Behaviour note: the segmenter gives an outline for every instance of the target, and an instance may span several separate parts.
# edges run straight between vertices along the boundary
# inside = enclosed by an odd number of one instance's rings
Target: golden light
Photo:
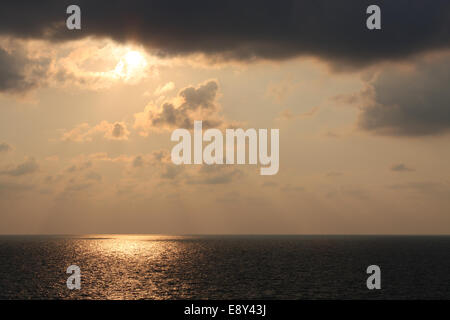
[[[143,54],[137,51],[128,51],[120,60],[117,64],[114,70],[116,77],[122,78],[125,80],[129,80],[133,78],[141,78],[148,64]]]
[[[130,51],[124,57],[127,64],[128,65],[132,67],[138,67],[141,65],[145,65],[146,63],[146,62],[143,56],[137,51]]]

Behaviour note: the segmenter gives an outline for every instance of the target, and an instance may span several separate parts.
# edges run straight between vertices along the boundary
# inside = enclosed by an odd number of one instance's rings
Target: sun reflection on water
[[[98,292],[100,287],[105,299],[139,299],[143,298],[160,299],[166,298],[173,292],[189,289],[185,284],[181,288],[174,285],[173,277],[180,269],[181,260],[185,258],[182,253],[183,241],[173,241],[185,238],[183,237],[150,235],[86,235],[79,238],[80,241],[87,240],[82,244],[84,253],[88,257],[81,268],[85,270],[85,281],[89,287]]]

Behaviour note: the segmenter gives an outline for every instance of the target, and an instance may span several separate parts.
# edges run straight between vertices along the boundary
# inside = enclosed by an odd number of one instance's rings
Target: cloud
[[[127,140],[128,138],[129,133],[126,128],[126,126],[124,123],[120,123],[116,122],[113,126],[112,130],[110,129],[108,129],[104,132],[108,133],[109,137],[108,135],[107,138],[112,139],[123,140]]]
[[[87,189],[91,187],[93,185],[90,183],[76,183],[72,182],[66,186],[62,195],[60,196],[64,196],[65,193],[69,193],[82,191]]]
[[[132,157],[130,161],[133,168],[139,168],[147,166],[155,166],[155,164],[165,163],[171,163],[170,156],[170,152],[166,150],[156,150],[149,154],[143,155],[139,155]]]
[[[434,55],[415,60],[412,66],[401,66],[385,68],[373,79],[366,82],[366,98],[362,106],[358,122],[359,127],[370,132],[381,135],[402,136],[419,136],[443,134],[450,130],[450,91],[448,87],[450,80],[450,53],[441,55]]]
[[[283,186],[280,186],[280,189],[282,192],[289,193],[293,192],[291,193],[301,192],[305,191],[305,188],[301,186],[292,186],[291,184],[287,184]]]
[[[228,184],[239,178],[243,177],[244,173],[239,169],[228,166],[220,165],[212,165],[208,166],[203,166],[193,175],[189,175],[186,179],[186,184],[205,184],[209,185],[224,184]]]
[[[14,168],[6,170],[0,171],[0,175],[1,174],[12,176],[20,176],[34,173],[34,172],[38,171],[39,167],[38,163],[36,162],[34,158],[30,158],[18,165]]]
[[[400,164],[396,164],[391,167],[391,171],[402,172],[409,172],[414,171],[414,169],[407,167],[405,164],[401,163]]]
[[[261,185],[264,187],[274,187],[278,186],[278,183],[273,181],[266,181]]]
[[[203,128],[214,127],[218,127],[224,122],[219,114],[220,108],[216,101],[218,93],[219,86],[216,80],[209,80],[195,87],[191,86],[185,88],[180,91],[175,99],[165,102],[159,107],[152,104],[147,105],[144,112],[135,114],[135,121],[134,128],[138,130],[141,135],[146,135],[153,130],[171,130],[177,128],[185,128],[189,129],[193,128],[194,120],[203,120]]]
[[[103,138],[109,140],[128,140],[130,133],[127,128],[127,126],[124,122],[120,122],[110,123],[106,121],[103,121],[97,125],[92,127],[87,123],[83,123],[78,125],[70,131],[67,131],[62,134],[61,141],[69,141],[82,143],[83,142],[89,142],[93,141],[94,137],[100,134],[103,134]]]
[[[45,59],[28,59],[21,50],[15,49],[7,52],[4,48],[0,47],[0,92],[13,93],[23,93],[39,86],[46,79],[49,68],[49,60]]]
[[[29,191],[35,189],[35,185],[24,184],[20,184],[8,182],[0,182],[0,196],[6,195],[9,197],[16,195],[20,192]]]
[[[16,37],[46,39],[54,41],[70,40],[88,37],[107,37],[120,42],[134,41],[140,43],[161,56],[175,56],[201,53],[215,60],[252,61],[258,59],[280,60],[303,55],[317,56],[341,67],[359,67],[384,60],[402,59],[407,56],[430,50],[448,48],[450,36],[450,3],[446,0],[434,0],[432,5],[421,0],[377,1],[382,10],[382,30],[370,31],[365,27],[366,9],[374,1],[356,0],[343,2],[333,0],[299,1],[283,0],[279,1],[261,0],[236,1],[182,0],[155,1],[133,0],[123,2],[76,0],[82,11],[82,31],[68,32],[64,22],[64,13],[67,6],[74,2],[45,0],[4,2],[0,15],[0,33]]]
[[[9,144],[5,143],[0,143],[0,153],[5,153],[11,151],[12,151],[12,147]]]
[[[134,157],[133,164],[132,162],[133,167],[138,168],[136,167],[141,167],[145,164],[144,163],[143,159],[141,155]]]
[[[388,185],[387,188],[392,190],[401,191],[414,192],[423,194],[442,198],[443,197],[447,198],[450,193],[450,189],[448,183],[437,182],[431,181],[415,181],[411,182],[399,184]]]
[[[184,168],[173,164],[170,159],[170,153],[166,150],[159,150],[145,155],[138,155],[133,158],[131,162],[132,168],[137,169],[149,167],[157,171],[160,178],[171,180],[175,179],[182,173]]]
[[[102,176],[99,174],[93,171],[89,172],[85,175],[85,177],[88,181],[89,180],[93,180],[99,182],[102,180]]]
[[[54,87],[70,89],[100,90],[109,88],[113,85],[119,83],[135,84],[146,78],[158,74],[157,63],[148,63],[148,56],[141,46],[120,44],[107,39],[94,39],[88,38],[77,41],[52,43],[44,40],[23,39],[6,35],[2,36],[0,30],[0,93],[23,94],[40,87]]]
[[[335,177],[342,176],[343,174],[342,172],[338,172],[332,171],[333,172],[329,172],[325,175],[328,177]]]
[[[155,90],[154,93],[154,95],[162,95],[173,90],[175,87],[175,86],[174,82],[169,82],[162,86],[158,86]]]
[[[161,178],[168,179],[174,179],[181,173],[183,169],[182,167],[171,164],[167,164],[162,174],[161,173]]]
[[[319,106],[318,108],[317,106],[312,108],[308,111],[303,113],[298,114],[294,114],[291,110],[287,109],[286,109],[282,111],[277,119],[281,120],[285,120],[304,119],[309,118],[315,116],[319,110]]]
[[[92,161],[88,160],[89,161],[85,161],[78,164],[75,164],[66,169],[67,172],[71,173],[84,170],[92,167]]]
[[[370,198],[370,194],[368,190],[366,190],[363,186],[353,185],[342,185],[335,188],[334,188],[326,193],[325,196],[328,198],[337,198],[348,197],[360,200],[367,200]]]
[[[287,97],[294,92],[294,91],[299,85],[299,83],[296,83],[289,79],[286,79],[278,83],[270,83],[267,88],[266,95],[271,98],[275,102],[279,104],[280,104],[284,103]]]

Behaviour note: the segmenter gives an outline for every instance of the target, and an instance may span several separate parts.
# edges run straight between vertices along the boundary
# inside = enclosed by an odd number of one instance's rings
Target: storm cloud
[[[0,13],[0,34],[15,37],[44,39],[59,41],[82,38],[92,36],[110,38],[119,42],[133,41],[145,45],[149,50],[161,56],[174,56],[201,53],[215,60],[226,60],[249,61],[260,59],[280,60],[305,55],[322,58],[341,68],[366,66],[380,61],[401,59],[414,54],[432,50],[448,48],[450,43],[450,2],[446,0],[435,0],[431,3],[421,0],[372,1],[350,0],[345,1],[325,0],[310,1],[304,0],[283,0],[279,1],[259,0],[238,1],[182,0],[153,1],[143,0],[117,1],[48,1],[14,1],[3,3]],[[69,4],[79,4],[82,14],[82,30],[67,30],[65,25],[66,9]],[[373,4],[380,5],[382,14],[382,30],[371,31],[366,28],[366,8]]]
[[[397,67],[384,68],[375,79],[368,82],[365,90],[361,92],[361,96],[372,96],[364,103],[359,119],[359,127],[375,134],[397,136],[421,136],[442,134],[450,131],[450,93],[448,89],[450,81],[450,54],[439,57],[430,57],[419,60],[412,66],[408,68]]]

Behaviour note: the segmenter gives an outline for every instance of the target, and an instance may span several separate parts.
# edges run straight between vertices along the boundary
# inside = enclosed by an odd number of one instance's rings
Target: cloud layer
[[[61,138],[61,141],[84,142],[91,142],[97,135],[102,134],[104,139],[111,140],[128,140],[130,133],[127,128],[127,126],[124,122],[120,122],[110,123],[107,121],[103,121],[96,125],[92,127],[87,123],[82,123],[77,126],[69,131],[64,132]]]
[[[0,170],[0,174],[16,177],[34,173],[39,170],[39,166],[35,159],[34,158],[30,158],[13,168],[8,169],[1,171]]]
[[[432,5],[422,0],[375,1],[382,8],[382,31],[369,31],[366,27],[366,9],[373,1],[350,0],[345,2],[332,0],[300,1],[284,0],[280,1],[260,0],[238,1],[176,0],[158,1],[131,0],[126,2],[96,1],[47,1],[10,2],[3,4],[0,14],[0,34],[29,38],[49,39],[58,41],[93,36],[108,37],[120,42],[135,41],[144,45],[161,56],[172,56],[202,53],[214,59],[248,61],[259,59],[279,60],[302,55],[313,55],[332,62],[335,66],[348,67],[359,67],[383,60],[401,59],[412,54],[435,49],[448,48],[450,43],[450,3],[445,0],[434,0]],[[82,31],[70,31],[65,28],[66,7],[71,4],[79,4],[82,12]]]

